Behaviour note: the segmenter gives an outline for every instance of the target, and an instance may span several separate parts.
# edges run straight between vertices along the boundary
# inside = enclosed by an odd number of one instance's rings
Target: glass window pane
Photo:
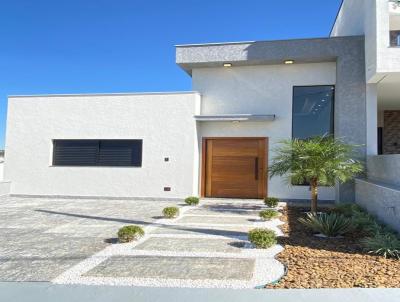
[[[334,93],[334,86],[305,86],[303,87],[294,87],[293,94],[293,125],[292,134],[293,138],[306,139],[311,137],[332,134],[334,130],[333,123]]]

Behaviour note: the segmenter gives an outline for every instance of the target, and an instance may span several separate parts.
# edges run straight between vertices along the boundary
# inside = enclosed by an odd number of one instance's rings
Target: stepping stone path
[[[257,200],[237,200],[221,199],[215,200],[207,199],[202,201],[199,207],[182,206],[180,217],[172,220],[166,219],[160,219],[144,228],[146,235],[139,241],[128,243],[111,245],[91,257],[86,259],[51,281],[62,284],[92,284],[169,287],[218,288],[256,288],[280,279],[284,273],[284,266],[273,257],[283,250],[279,244],[267,249],[255,249],[247,240],[247,234],[250,229],[257,228],[266,228],[274,230],[279,235],[283,235],[278,226],[282,223],[278,218],[267,222],[261,221],[258,216],[259,211],[267,208]]]

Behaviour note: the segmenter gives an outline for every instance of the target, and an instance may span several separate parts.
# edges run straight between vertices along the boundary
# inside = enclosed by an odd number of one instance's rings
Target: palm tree
[[[356,146],[347,144],[340,140],[329,136],[323,136],[321,137],[315,137],[305,140],[296,139],[283,141],[279,147],[275,150],[276,154],[272,160],[272,163],[269,169],[270,177],[277,176],[287,176],[289,184],[300,184],[309,183],[311,188],[311,213],[317,213],[318,185],[329,186],[334,186],[336,181],[342,183],[347,181],[363,171],[363,165],[358,161],[352,158]]]

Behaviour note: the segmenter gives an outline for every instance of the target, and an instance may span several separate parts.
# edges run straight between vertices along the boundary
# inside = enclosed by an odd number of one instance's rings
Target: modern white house
[[[379,0],[344,0],[332,29],[330,37],[294,40],[241,42],[183,45],[176,45],[176,62],[192,79],[193,92],[65,95],[9,96],[4,179],[10,182],[10,193],[16,195],[139,198],[183,198],[190,195],[207,197],[262,198],[268,195],[288,199],[309,199],[309,186],[288,186],[285,179],[267,177],[268,162],[274,155],[274,149],[279,141],[290,138],[305,138],[317,135],[332,134],[354,144],[361,145],[358,157],[368,163],[368,178],[332,188],[320,188],[319,198],[324,200],[355,201],[376,207],[372,196],[380,197],[379,210],[399,220],[399,208],[400,192],[395,187],[400,184],[400,108],[400,7],[397,1]],[[387,195],[387,207],[382,206],[382,197]]]

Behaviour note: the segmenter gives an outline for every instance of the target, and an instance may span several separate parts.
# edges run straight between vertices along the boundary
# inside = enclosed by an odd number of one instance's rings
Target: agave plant
[[[395,258],[400,259],[400,242],[399,238],[395,235],[391,233],[383,234],[377,233],[374,237],[370,237],[362,239],[361,242],[365,250],[372,254],[383,256],[386,258]]]
[[[316,214],[312,213],[307,213],[307,218],[299,218],[299,222],[311,229],[315,232],[322,234],[329,237],[335,237],[339,235],[342,235],[351,231],[352,229],[352,224],[351,219],[347,218],[341,214],[331,213],[327,214],[327,213]]]

